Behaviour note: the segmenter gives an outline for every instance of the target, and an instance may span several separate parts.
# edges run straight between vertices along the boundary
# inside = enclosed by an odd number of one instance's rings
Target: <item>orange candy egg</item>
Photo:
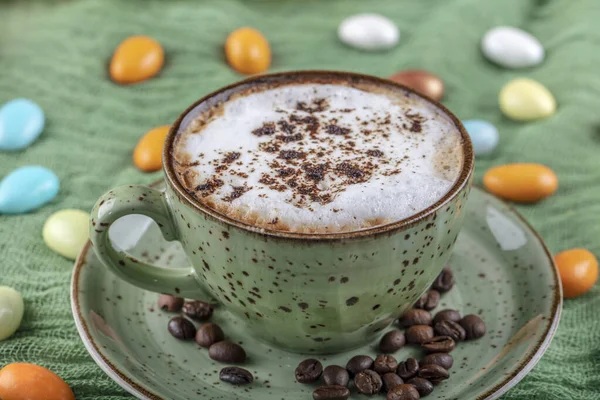
[[[269,68],[271,61],[271,51],[267,39],[258,31],[248,27],[244,27],[236,30],[228,36],[225,45],[225,50],[226,58],[231,67],[242,74],[255,74],[264,72]]]
[[[489,169],[485,174],[483,178],[483,182],[486,190],[497,196],[511,201],[523,203],[531,203],[539,201],[553,194],[558,189],[558,179],[555,173],[549,168],[543,165],[530,163],[526,164],[521,164],[520,163],[503,165]]]
[[[389,79],[393,81],[404,85],[414,90],[419,93],[438,101],[443,97],[444,91],[444,85],[442,80],[437,76],[425,70],[406,70],[393,75]]]
[[[164,51],[161,45],[155,39],[145,36],[132,36],[120,43],[113,55],[110,65],[110,75],[113,81],[122,84],[126,84],[140,82],[155,76],[161,69],[164,63]]]
[[[555,260],[561,279],[563,290],[563,296],[566,298],[574,298],[586,292],[594,286],[598,278],[599,271],[597,258],[590,251],[580,248],[563,251],[555,256]]]
[[[15,363],[7,365],[0,370],[0,399],[5,400],[74,400],[75,396],[69,386],[58,376],[49,370],[40,366],[34,364],[20,363]]]
[[[163,125],[150,130],[140,139],[134,150],[133,157],[134,164],[141,170],[147,172],[151,172],[159,170],[162,166],[162,153],[164,142],[170,128],[170,125]]]

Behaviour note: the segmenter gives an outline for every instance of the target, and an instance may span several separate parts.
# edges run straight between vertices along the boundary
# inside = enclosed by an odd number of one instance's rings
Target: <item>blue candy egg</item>
[[[473,145],[475,157],[489,154],[495,149],[499,141],[499,133],[495,126],[488,122],[483,120],[468,120],[462,122],[471,139]]]
[[[39,137],[44,127],[45,118],[43,110],[35,103],[27,99],[20,98],[12,100],[4,104],[0,109],[0,150],[13,151],[22,149],[28,146]]]
[[[39,166],[26,166],[14,170],[3,179],[0,183],[0,214],[15,214],[28,212],[38,208],[50,201],[56,196],[59,190],[59,180],[55,174],[49,169]]]

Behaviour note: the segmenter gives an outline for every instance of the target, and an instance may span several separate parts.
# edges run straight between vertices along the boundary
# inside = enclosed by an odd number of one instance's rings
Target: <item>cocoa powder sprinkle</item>
[[[223,198],[222,199],[227,202],[231,202],[236,199],[240,197],[249,190],[252,189],[247,187],[248,186],[232,186],[233,190],[229,195]]]
[[[269,156],[269,171],[262,173],[258,182],[272,190],[280,192],[289,192],[290,196],[286,201],[298,207],[312,210],[311,203],[327,204],[333,201],[338,193],[345,191],[348,186],[368,181],[378,168],[381,175],[387,176],[399,173],[403,159],[388,159],[382,150],[374,148],[357,152],[357,141],[362,147],[381,135],[386,136],[389,129],[382,126],[392,124],[392,116],[388,113],[374,113],[368,121],[361,121],[360,133],[351,138],[352,130],[348,127],[341,126],[338,122],[339,114],[356,111],[352,108],[342,109],[332,109],[326,99],[315,99],[309,102],[298,101],[293,111],[280,113],[282,120],[264,122],[259,128],[252,130],[252,134],[261,138],[258,148],[259,151],[276,155],[276,160]],[[202,197],[211,195],[224,185],[223,176],[228,173],[239,178],[248,179],[250,175],[237,169],[253,172],[252,163],[260,163],[260,153],[251,154],[251,160],[243,159],[241,152],[231,151],[222,154],[222,158],[211,161],[216,173],[204,183],[196,187],[196,194]],[[394,118],[395,128],[404,127],[404,131],[420,132],[424,121],[423,117],[417,113],[410,111],[401,116]],[[231,185],[222,200],[230,203],[252,189],[246,182],[241,185]],[[317,118],[315,113],[327,113],[327,117],[322,114]],[[278,224],[276,218],[270,224]]]
[[[275,128],[275,124],[271,122],[267,123],[264,123],[261,127],[256,129],[252,131],[253,134],[260,137],[260,136],[271,135],[275,133],[276,132]]]

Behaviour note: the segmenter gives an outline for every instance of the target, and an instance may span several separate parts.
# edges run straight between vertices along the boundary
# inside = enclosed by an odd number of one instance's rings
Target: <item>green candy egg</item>
[[[70,259],[75,259],[87,241],[89,236],[89,214],[83,211],[75,209],[66,209],[55,212],[46,221],[43,228],[43,240],[50,249],[63,256]]]

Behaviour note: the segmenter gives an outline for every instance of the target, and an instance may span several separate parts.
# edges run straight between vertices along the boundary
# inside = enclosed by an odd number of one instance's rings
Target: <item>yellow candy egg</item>
[[[150,129],[139,141],[134,150],[133,157],[134,164],[141,170],[147,172],[158,171],[162,166],[162,153],[164,142],[170,128],[169,124]]]
[[[539,201],[553,194],[558,189],[558,179],[553,170],[541,164],[527,163],[516,163],[498,166],[490,169],[486,172],[483,178],[484,185],[487,190],[497,196],[511,201],[523,203],[531,203]]]
[[[155,76],[161,69],[164,63],[164,51],[161,45],[155,39],[145,36],[132,36],[120,43],[113,55],[110,65],[110,75],[113,81],[122,84],[126,84],[140,82]]]
[[[554,114],[556,110],[556,102],[550,91],[540,83],[534,80],[525,78],[519,78],[511,81],[502,88],[499,95],[499,104],[502,111],[507,117],[514,120],[525,121],[534,120],[548,117]]]
[[[0,399],[5,400],[75,400],[75,396],[70,388],[60,377],[49,370],[38,365],[25,363],[11,363],[0,369]]]
[[[53,213],[46,221],[43,228],[43,239],[48,247],[57,253],[67,258],[72,259],[76,258],[88,239],[89,221],[90,215],[83,211],[75,209],[66,209]]]
[[[264,72],[269,68],[271,61],[271,51],[267,39],[258,31],[252,28],[244,27],[236,30],[228,36],[225,45],[225,50],[226,58],[231,67],[242,74],[255,74]]]
[[[19,327],[24,313],[24,303],[21,294],[12,288],[5,286],[0,286],[0,341],[7,339],[15,333]]]

